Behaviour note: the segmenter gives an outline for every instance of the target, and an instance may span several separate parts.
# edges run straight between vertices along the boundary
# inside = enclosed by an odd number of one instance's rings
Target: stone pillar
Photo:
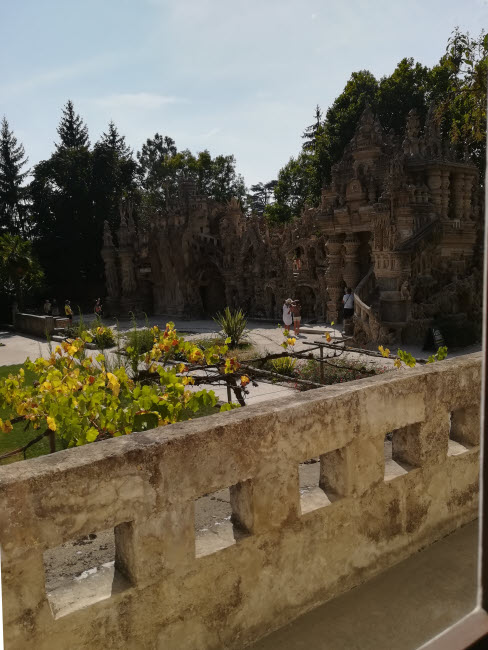
[[[464,176],[463,212],[463,216],[465,220],[471,220],[471,201],[472,187],[474,179],[472,175],[466,174]]]
[[[358,253],[360,242],[354,234],[351,234],[346,236],[344,243],[345,250],[343,276],[346,285],[354,290],[356,287],[360,279],[360,267]]]
[[[444,169],[441,173],[441,218],[448,219],[449,203],[449,188],[450,184],[449,171]]]
[[[104,247],[101,252],[105,268],[105,272],[107,295],[108,299],[117,299],[120,292],[116,260],[116,253],[114,247]]]
[[[326,272],[327,291],[329,298],[327,302],[327,321],[337,321],[339,314],[339,309],[340,299],[343,289],[343,282],[341,263],[341,252],[343,244],[343,235],[331,235],[327,241],[326,246],[328,265]]]
[[[453,189],[454,211],[454,218],[458,220],[462,219],[464,210],[464,173],[460,172],[455,172],[453,180]]]
[[[122,292],[124,296],[129,296],[134,293],[137,287],[133,261],[133,251],[129,248],[124,248],[119,250],[119,254],[122,280]]]
[[[428,185],[432,195],[433,201],[436,207],[438,214],[442,213],[441,212],[441,172],[439,168],[428,169]]]

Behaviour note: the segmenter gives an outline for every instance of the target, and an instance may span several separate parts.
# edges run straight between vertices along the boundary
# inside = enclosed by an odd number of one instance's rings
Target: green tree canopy
[[[327,110],[323,119],[319,106],[315,108],[314,121],[303,133],[304,143],[298,156],[292,157],[279,172],[275,191],[275,202],[266,207],[265,213],[271,222],[283,222],[299,216],[305,204],[319,205],[322,187],[330,181],[332,165],[339,161],[352,137],[364,106],[369,103],[385,130],[393,129],[399,137],[403,135],[407,115],[412,108],[417,109],[421,118],[425,118],[429,105],[434,104],[445,136],[462,152],[469,154],[480,170],[480,178],[484,179],[486,139],[486,107],[488,64],[488,38],[483,32],[475,39],[456,28],[449,39],[445,53],[437,65],[430,69],[410,58],[401,59],[392,74],[377,80],[367,69],[352,74],[343,91]]]
[[[24,296],[29,291],[40,284],[43,276],[40,266],[33,252],[31,242],[22,239],[20,236],[9,233],[4,233],[0,238],[0,289],[2,293],[11,297],[17,302],[19,310],[22,309]]]
[[[154,137],[147,140],[137,155],[139,166],[138,170],[141,187],[143,192],[147,210],[165,210],[177,199],[180,181],[187,178],[192,178],[196,180],[199,193],[218,202],[225,202],[235,197],[244,202],[246,190],[243,178],[235,171],[235,158],[231,155],[219,155],[213,158],[207,149],[195,155],[188,150],[178,151],[174,140],[167,136],[156,133]]]
[[[0,129],[0,231],[6,231],[12,233],[19,233],[25,236],[29,230],[29,219],[27,197],[27,190],[24,185],[25,178],[28,174],[28,170],[22,171],[27,162],[23,145],[19,143],[10,128],[7,120],[4,116]]]
[[[80,147],[89,147],[90,143],[88,137],[88,129],[79,115],[75,113],[73,102],[69,99],[63,110],[62,117],[59,125],[57,131],[60,138],[60,143],[56,146],[59,148],[65,147],[69,148]]]

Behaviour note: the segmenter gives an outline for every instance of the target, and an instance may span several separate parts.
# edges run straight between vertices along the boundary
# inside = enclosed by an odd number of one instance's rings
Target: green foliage
[[[226,307],[223,312],[218,312],[214,320],[221,328],[226,337],[228,337],[231,347],[237,347],[244,339],[247,333],[246,327],[247,325],[247,320],[245,315],[242,310],[238,309],[232,310],[228,307]]]
[[[131,347],[138,354],[142,354],[150,351],[154,343],[154,337],[151,329],[143,328],[139,329],[135,328],[125,334],[126,348]]]
[[[90,143],[88,137],[88,130],[81,117],[75,113],[73,102],[69,99],[63,110],[62,117],[59,125],[57,131],[60,138],[60,142],[57,146],[59,148],[63,147],[67,148],[84,147],[88,147]]]
[[[250,189],[250,193],[248,196],[248,203],[253,214],[263,215],[266,209],[270,204],[274,196],[274,189],[278,183],[275,179],[266,183],[261,182],[251,186]]]
[[[403,133],[407,116],[410,110],[414,108],[418,111],[422,121],[426,117],[430,86],[429,69],[410,58],[404,58],[398,64],[392,74],[381,79],[374,99],[374,104],[382,126],[386,130],[392,129],[398,134]]]
[[[0,129],[0,230],[25,237],[30,229],[27,198],[27,191],[23,184],[29,172],[21,170],[28,163],[23,145],[19,143],[10,128],[7,120],[4,116]]]
[[[135,180],[136,164],[123,138],[112,122],[91,151],[89,145],[87,128],[74,110],[72,102],[67,102],[58,130],[60,140],[53,154],[46,160],[39,162],[34,168],[29,192],[32,203],[31,211],[34,228],[36,250],[46,274],[47,283],[66,295],[85,296],[92,287],[98,286],[103,273],[103,261],[99,253],[102,242],[103,224],[107,219],[113,228],[119,221],[119,204],[125,199],[135,203],[139,202]],[[67,272],[59,274],[60,268]]]
[[[6,435],[0,434],[0,456],[6,453],[19,448],[27,444],[32,438],[32,431],[25,428],[25,422],[22,421],[12,424],[12,430]],[[14,455],[0,461],[0,465],[7,464],[26,458],[30,458],[49,453],[49,442],[46,437],[35,444],[29,447],[25,452]],[[26,383],[32,384],[35,379],[35,375],[28,370],[21,364],[6,366],[0,366],[0,382],[10,375],[18,375],[22,367]],[[0,419],[5,420],[9,418],[11,412],[9,408],[0,406]],[[57,449],[63,449],[61,441],[57,440]]]
[[[415,367],[416,363],[417,363],[416,360],[411,353],[398,349],[397,354],[398,359],[404,363],[409,367]]]
[[[385,130],[393,129],[399,138],[403,134],[407,115],[412,108],[417,109],[422,121],[426,115],[428,106],[432,103],[437,106],[437,118],[441,123],[444,134],[458,149],[462,155],[464,148],[480,168],[480,178],[484,178],[486,139],[486,107],[488,64],[488,38],[483,31],[478,38],[473,38],[456,28],[448,42],[445,54],[434,68],[428,68],[410,58],[402,59],[391,74],[378,80],[367,70],[354,72],[341,93],[323,116],[319,105],[315,109],[314,122],[304,131],[302,151],[280,170],[274,193],[276,201],[266,206],[265,213],[270,223],[283,223],[299,216],[306,204],[317,206],[320,202],[322,186],[330,181],[332,166],[342,158],[344,149],[351,140],[366,103],[370,105]]]
[[[13,235],[8,232],[0,236],[0,290],[5,294],[9,295],[17,301],[19,309],[22,309],[24,295],[36,287],[40,286],[43,277],[43,273],[33,252],[31,242],[24,240],[17,235]]]
[[[438,348],[437,353],[433,355],[430,355],[427,361],[427,363],[432,363],[438,361],[444,360],[447,356],[448,350],[447,346],[443,346]]]
[[[229,403],[225,403],[221,406],[220,411],[223,412],[233,410],[236,408],[240,408],[240,405],[236,403],[231,402]]]
[[[397,353],[397,357],[394,362],[394,366],[397,368],[402,368],[402,361],[407,366],[412,368],[416,366],[417,361],[413,355],[403,350],[398,349]],[[447,358],[448,348],[444,346],[438,348],[437,353],[429,356],[427,363],[432,363],[437,361],[441,361]],[[383,357],[389,358],[390,354],[390,350],[380,345],[378,348]]]
[[[137,154],[140,182],[145,194],[144,201],[144,208],[147,212],[164,210],[175,202],[179,196],[181,183],[189,179],[196,181],[198,192],[219,202],[225,202],[235,197],[243,202],[246,194],[243,178],[235,172],[235,158],[231,155],[220,155],[213,158],[206,149],[195,156],[187,149],[179,152],[174,141],[169,137],[156,133],[154,137],[148,139]]]
[[[130,362],[133,376],[136,376],[138,372],[139,362],[140,356],[147,353],[153,348],[154,342],[154,331],[148,327],[147,316],[146,319],[146,328],[138,329],[135,315],[131,312],[132,328],[125,336],[125,349],[128,355]]]
[[[110,121],[107,132],[103,133],[99,141],[95,144],[92,154],[92,181],[91,192],[94,204],[94,219],[96,224],[100,224],[107,220],[113,232],[117,228],[120,217],[120,205],[122,201],[129,202],[131,206],[138,205],[140,200],[136,184],[136,175],[137,165],[132,156],[132,152],[126,144],[124,136],[120,135],[114,123]]]
[[[94,327],[91,328],[89,332],[91,337],[93,341],[96,345],[98,349],[104,350],[105,348],[112,347],[116,344],[116,337],[112,328],[108,327],[103,324],[99,318],[97,318]]]
[[[192,391],[187,387],[195,381],[188,373],[191,365],[222,364],[226,373],[235,373],[239,365],[234,359],[226,358],[227,346],[215,346],[203,351],[177,334],[172,323],[168,323],[164,332],[154,327],[152,331],[154,344],[149,353],[139,356],[138,363],[145,366],[144,377],[153,377],[150,383],[129,376],[122,366],[109,371],[105,356],[99,353],[94,360],[84,352],[85,343],[81,338],[65,341],[52,352],[48,359],[40,358],[33,362],[27,360],[25,367],[0,379],[0,408],[3,414],[0,420],[0,432],[9,436],[20,421],[26,429],[40,430],[40,438],[54,435],[69,447],[82,445],[98,440],[162,426],[188,418],[189,413],[207,412],[216,405],[217,399],[213,391],[202,390]],[[177,354],[182,355],[186,362],[168,367]],[[249,382],[248,377],[241,377],[241,386]]]
[[[280,358],[269,360],[269,369],[279,374],[292,377],[295,375],[295,370],[297,363],[296,359],[288,356]]]
[[[356,362],[352,360],[345,362],[336,359],[335,361],[325,364],[323,369],[324,379],[323,384],[328,385],[346,382],[364,378],[376,374],[381,374],[386,371],[386,368],[380,368],[372,365],[368,366],[361,362]],[[322,383],[320,367],[320,362],[315,359],[311,359],[300,363],[296,370],[297,377],[316,383]]]
[[[447,45],[445,54],[430,73],[430,98],[438,105],[438,114],[444,133],[448,135],[460,154],[467,151],[480,169],[480,181],[484,182],[484,175],[486,156],[486,108],[488,65],[488,36],[483,30],[478,37],[472,37],[456,28],[452,33]]]

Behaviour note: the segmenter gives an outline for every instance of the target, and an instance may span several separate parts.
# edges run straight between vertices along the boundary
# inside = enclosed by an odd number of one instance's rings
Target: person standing
[[[59,306],[56,299],[54,298],[52,302],[52,313],[53,317],[59,317],[60,313],[59,308]]]
[[[286,299],[283,305],[283,321],[286,329],[289,329],[293,322],[292,312],[291,309],[292,301],[290,298]]]
[[[300,328],[301,320],[301,306],[299,301],[295,300],[291,306],[295,336],[298,337]]]
[[[100,318],[102,317],[102,308],[101,299],[99,298],[97,298],[94,309],[94,312],[97,317]]]
[[[348,287],[344,296],[343,297],[344,315],[344,319],[352,319],[354,312],[354,295],[352,292],[351,288]]]
[[[67,300],[65,302],[65,313],[66,317],[70,320],[70,327],[72,324],[73,312],[71,306],[70,307],[70,302],[71,301]]]
[[[46,299],[44,303],[43,309],[46,316],[51,315],[51,311],[52,307],[51,306],[51,302],[48,300],[50,299]]]

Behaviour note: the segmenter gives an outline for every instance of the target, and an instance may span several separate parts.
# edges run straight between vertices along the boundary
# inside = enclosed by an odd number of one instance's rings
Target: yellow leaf
[[[110,388],[115,396],[119,396],[118,395],[120,391],[120,385],[119,381],[116,376],[112,373],[108,372],[110,373],[107,373],[107,380]]]
[[[329,332],[326,332],[325,335],[325,337],[328,343],[330,343],[331,340],[331,336]]]
[[[390,354],[390,351],[387,347],[386,349],[381,345],[377,347],[383,357],[387,358]]]
[[[13,427],[9,419],[4,422],[0,419],[0,428],[4,433],[8,433],[13,430]]]
[[[335,324],[335,322],[333,321],[331,321],[331,326],[334,326]]]
[[[249,377],[245,376],[241,376],[241,386],[246,386],[250,381]]]
[[[53,431],[56,431],[57,426],[56,425],[54,418],[48,416],[47,419],[48,428]]]
[[[400,359],[396,359],[394,363],[394,366],[397,368],[401,368],[401,361]]]

